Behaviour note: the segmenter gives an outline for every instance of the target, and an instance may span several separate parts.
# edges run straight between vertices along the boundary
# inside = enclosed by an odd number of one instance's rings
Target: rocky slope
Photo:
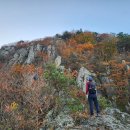
[[[52,114],[52,110],[46,115],[46,119],[49,124],[48,124],[40,129],[41,130],[49,130],[53,128],[56,130],[67,130],[65,129],[74,130],[130,130],[130,115],[122,112],[117,109],[113,108],[107,108],[101,116],[102,117],[93,118],[89,118],[85,120],[80,119],[80,124],[76,124],[73,119],[69,114],[62,112],[53,119],[51,118]],[[29,43],[29,46],[23,47],[18,48],[17,46],[5,46],[0,49],[0,59],[4,64],[3,68],[10,67],[14,65],[15,64],[38,64],[41,59],[38,59],[38,53],[41,52],[45,53],[48,57],[48,61],[55,60],[55,62],[57,66],[58,67],[64,71],[64,66],[61,66],[62,61],[62,57],[59,57],[59,53],[58,55],[57,48],[58,44],[64,44],[64,41],[60,39],[51,39],[47,45],[39,43],[35,43],[34,41]],[[86,78],[90,75],[91,75],[96,78],[96,74],[91,72],[87,69],[85,67],[81,67],[79,70],[77,78],[77,82],[79,87],[85,92],[85,86]],[[102,81],[107,83],[108,81],[106,76],[102,77]],[[129,111],[130,107],[130,105],[128,102],[127,110]],[[43,57],[42,62],[43,65],[45,63],[45,59]],[[110,92],[106,93],[108,94],[112,93],[108,90]]]
[[[130,130],[130,115],[122,112],[117,109],[108,108],[103,112],[105,113],[99,116],[101,117],[89,117],[89,118],[85,120],[81,120],[80,124],[76,126],[74,126],[74,122],[72,118],[68,115],[66,115],[62,113],[57,117],[56,118],[56,119],[52,121],[51,119],[52,118],[48,116],[47,119],[50,120],[50,124],[47,124],[49,125],[40,129],[41,130],[51,130],[49,129],[51,128],[55,128],[55,130],[86,130]],[[51,123],[51,127],[50,125]],[[49,126],[50,128],[48,128]]]

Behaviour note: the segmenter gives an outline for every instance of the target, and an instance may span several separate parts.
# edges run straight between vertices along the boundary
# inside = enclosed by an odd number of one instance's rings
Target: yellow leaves
[[[70,56],[73,51],[73,48],[65,48],[62,52],[63,57],[66,58]]]
[[[15,101],[13,102],[9,105],[6,105],[5,108],[5,112],[11,112],[18,109],[18,105]]]
[[[10,106],[11,110],[16,110],[18,108],[18,104],[16,102],[12,102]]]
[[[77,50],[78,48],[81,52],[87,50],[92,50],[94,47],[94,45],[90,43],[86,43],[84,44],[78,44],[77,46]]]
[[[93,49],[94,47],[94,45],[90,43],[86,43],[85,45],[84,43],[85,47],[83,47],[89,50]]]
[[[77,42],[75,43],[82,44],[89,42],[94,43],[95,39],[94,38],[94,34],[90,32],[86,32],[84,33],[78,34],[73,37],[73,39]]]

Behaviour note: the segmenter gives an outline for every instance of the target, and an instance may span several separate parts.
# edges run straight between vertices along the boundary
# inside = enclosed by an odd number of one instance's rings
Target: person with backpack
[[[93,116],[94,114],[94,105],[95,105],[97,116],[99,116],[99,106],[96,93],[96,86],[94,81],[93,83],[93,79],[94,78],[90,77],[87,79],[89,80],[86,84],[86,95],[88,95],[88,99],[90,110],[90,115]]]

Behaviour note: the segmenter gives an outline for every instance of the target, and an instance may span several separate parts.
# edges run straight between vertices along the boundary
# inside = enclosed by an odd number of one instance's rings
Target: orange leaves
[[[36,67],[32,64],[33,65],[22,65],[18,64],[14,66],[13,66],[11,70],[12,73],[19,74],[33,74],[36,70],[38,74],[41,75],[43,74],[43,70],[42,67],[40,67],[34,68]]]
[[[33,73],[35,69],[34,65],[27,65],[23,67],[23,72],[26,73]]]
[[[63,57],[66,58],[70,56],[73,51],[73,48],[67,48],[63,50],[62,53]]]
[[[78,74],[77,70],[73,70],[75,71],[72,71],[71,75],[73,76],[71,77],[77,77],[78,75]]]
[[[37,55],[42,58],[43,58],[44,61],[47,62],[49,57],[48,58],[48,54],[44,52],[39,51],[38,53],[37,51]]]
[[[12,72],[20,74],[22,73],[23,69],[22,65],[18,64],[12,67]]]
[[[73,38],[72,38],[68,40],[67,44],[70,48],[70,45],[72,47],[76,47],[77,45],[77,43],[75,39]]]
[[[38,75],[42,75],[43,73],[43,68],[42,67],[38,67],[37,70]]]
[[[109,67],[109,78],[112,79],[112,83],[114,84],[110,84],[109,82],[108,86],[116,87],[117,91],[117,92],[121,90],[119,89],[123,89],[127,87],[128,85],[128,79],[127,81],[128,77],[128,73],[125,68],[125,65],[114,60],[109,61],[111,62],[107,62],[107,64],[104,64]],[[102,63],[104,63],[103,61]]]
[[[84,33],[78,34],[73,37],[73,39],[77,42],[75,43],[81,44],[88,43],[89,42],[94,43],[95,39],[94,38],[94,34],[90,32],[86,32]]]
[[[91,49],[92,51],[94,48],[94,34],[89,32],[85,32],[85,33],[76,34],[71,37],[71,38],[67,40],[66,44],[59,45],[61,46],[58,48],[58,52],[59,51],[61,56],[66,60],[68,60],[68,58],[72,58],[71,59],[73,58],[71,57],[73,54],[77,56],[79,58],[76,60],[80,60],[84,57],[82,56],[85,56],[86,52],[88,52],[89,50],[89,54]],[[83,53],[84,55],[82,55]],[[81,56],[82,58],[80,58]],[[82,61],[84,61],[83,59]]]
[[[112,66],[117,69],[121,69],[119,70],[124,69],[125,65],[121,63],[116,63],[116,61],[111,61],[113,62],[109,62],[111,66]]]
[[[90,43],[86,43],[85,45],[84,43],[84,48],[88,50],[92,50],[94,47],[94,45]]]
[[[23,65],[23,66],[19,64],[15,65],[12,67],[12,72],[18,74],[29,73],[33,73],[35,69],[34,65]]]
[[[87,51],[88,50],[92,50],[94,47],[94,45],[90,43],[87,43],[83,44],[78,44],[77,47],[77,52],[79,49],[79,52]]]
[[[94,45],[90,43],[81,44],[71,43],[70,42],[69,47],[65,47],[62,51],[63,58],[64,57],[66,58],[69,57],[72,53],[81,54],[85,51],[92,50],[94,47]]]

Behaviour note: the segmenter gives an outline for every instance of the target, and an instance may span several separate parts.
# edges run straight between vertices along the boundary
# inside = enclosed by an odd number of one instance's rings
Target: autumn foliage
[[[88,118],[88,112],[85,94],[82,90],[77,87],[76,80],[78,76],[79,68],[83,66],[93,73],[96,74],[95,79],[98,84],[98,88],[102,91],[104,95],[118,106],[123,110],[125,110],[125,107],[128,103],[130,98],[129,93],[129,88],[130,70],[126,67],[130,61],[130,57],[127,51],[127,58],[125,53],[121,53],[125,50],[130,50],[126,48],[129,47],[129,35],[125,35],[121,33],[116,37],[112,35],[108,34],[101,34],[89,32],[76,31],[78,32],[66,32],[62,35],[57,36],[61,42],[57,43],[55,38],[49,37],[42,39],[32,41],[32,45],[38,45],[43,47],[42,49],[37,51],[34,63],[30,64],[15,64],[7,68],[2,67],[7,65],[5,63],[9,57],[3,58],[1,55],[0,60],[0,124],[0,129],[15,130],[25,129],[28,130],[38,129],[42,126],[46,126],[47,122],[46,118],[45,118],[50,111],[53,110],[53,119],[59,114],[59,112],[66,108],[69,109],[70,115],[76,120],[84,119]],[[60,69],[56,68],[54,64],[50,64],[49,59],[50,58],[47,51],[47,47],[52,44],[55,46],[56,55],[60,55],[62,58],[62,64],[66,67],[62,73]],[[21,41],[16,44],[17,49],[29,47],[30,43]],[[111,87],[115,91],[110,97],[107,95],[106,90]],[[35,73],[39,74],[38,75],[38,79],[34,80]],[[103,81],[102,78],[106,78],[109,80],[107,82]],[[121,63],[125,58],[126,64]],[[41,51],[44,47],[45,51]],[[38,62],[36,63],[36,59]]]

